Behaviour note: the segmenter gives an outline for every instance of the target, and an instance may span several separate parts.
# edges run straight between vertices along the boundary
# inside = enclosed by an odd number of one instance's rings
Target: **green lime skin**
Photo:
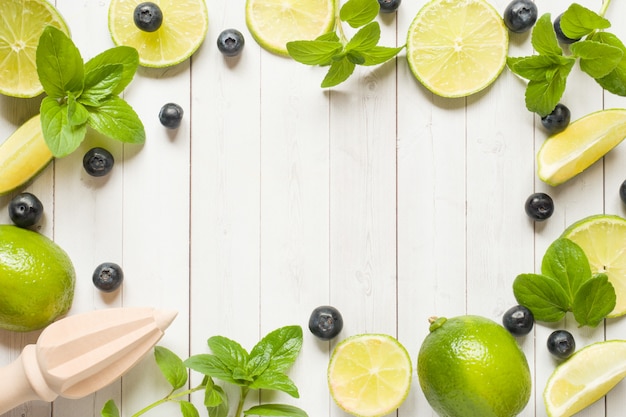
[[[429,404],[442,417],[514,417],[522,411],[530,399],[532,385],[530,372],[527,360],[513,336],[499,324],[484,317],[468,315],[446,319],[441,317],[431,324],[430,332],[424,340],[418,354],[417,368],[420,385]]]
[[[67,253],[54,242],[40,233],[10,225],[0,225],[0,328],[11,331],[22,332],[34,331],[43,328],[68,312],[72,304],[75,284],[75,270]]]

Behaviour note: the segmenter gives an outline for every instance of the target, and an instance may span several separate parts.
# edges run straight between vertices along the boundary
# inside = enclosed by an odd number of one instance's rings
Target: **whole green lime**
[[[41,329],[69,311],[73,300],[75,281],[75,270],[67,253],[54,242],[40,233],[10,225],[0,225],[0,328],[23,332]]]
[[[430,332],[424,340],[418,354],[417,368],[420,385],[429,404],[442,417],[512,417],[518,415],[529,401],[532,386],[530,372],[526,358],[512,335],[498,323],[484,317],[467,315],[451,318],[439,318],[431,322]]]

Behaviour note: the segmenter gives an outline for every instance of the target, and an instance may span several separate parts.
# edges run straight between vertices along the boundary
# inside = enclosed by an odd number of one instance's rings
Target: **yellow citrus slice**
[[[482,90],[495,81],[505,67],[508,50],[508,31],[499,13],[486,0],[431,0],[419,10],[408,30],[406,50],[409,67],[416,78],[433,93],[445,97],[464,97]]]
[[[353,415],[363,417],[377,417],[385,415],[397,409],[406,398],[410,388],[412,369],[411,360],[405,348],[395,339],[389,335],[379,334],[362,334],[349,337],[336,345],[330,360],[328,370],[328,382],[331,395],[340,408]]]
[[[616,291],[616,305],[609,317],[621,316],[626,314],[626,219],[613,215],[594,215],[583,219],[573,224],[564,231],[563,236],[577,243],[584,251],[589,261],[593,273],[605,273]]]
[[[626,136],[626,109],[608,109],[595,112],[585,116],[569,124],[566,129],[548,138],[541,147],[537,155],[538,177],[547,184],[555,186],[565,182],[574,177],[600,159],[623,140]]]
[[[569,359],[558,366],[549,378],[544,391],[544,401],[548,415],[552,417],[569,417],[590,405],[605,395],[619,382],[626,376],[626,340],[613,340],[612,341],[598,342],[589,345],[575,353]]]
[[[135,9],[144,0],[111,0],[108,16],[110,33],[115,44],[133,47],[138,50],[140,65],[147,67],[166,67],[178,64],[186,60],[198,49],[205,39],[208,28],[208,11],[204,0],[153,0],[152,2],[160,8],[163,16],[162,24],[157,30],[150,32],[138,28],[134,20]]]
[[[288,56],[286,45],[288,41],[303,40],[311,40],[333,29],[335,21],[335,0],[246,0],[246,23],[253,37],[262,47],[271,52],[281,55]]]
[[[47,0],[0,0],[0,93],[5,95],[24,98],[35,97],[43,92],[43,88],[38,78],[35,55],[39,39],[45,27],[49,25],[56,27],[69,36],[69,30],[62,17],[54,7]]]

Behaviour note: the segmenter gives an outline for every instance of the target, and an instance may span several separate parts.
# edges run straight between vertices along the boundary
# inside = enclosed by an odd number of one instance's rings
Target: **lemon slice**
[[[163,16],[163,21],[158,30],[151,32],[143,31],[136,26],[134,20],[134,13],[136,6],[145,2],[141,0],[112,0],[109,7],[108,20],[110,34],[115,44],[133,47],[138,50],[140,65],[147,67],[168,67],[181,63],[187,59],[198,49],[205,39],[208,28],[208,11],[204,0],[155,0],[151,1],[161,9]]]
[[[253,37],[262,47],[271,52],[281,55],[288,56],[286,45],[288,41],[303,40],[311,40],[333,29],[335,21],[335,0],[246,0],[246,23]]]
[[[36,68],[35,58],[37,45],[44,28],[49,25],[56,27],[69,36],[69,30],[63,18],[51,4],[44,0],[0,0],[0,94],[24,98],[35,97],[43,92],[43,88],[39,80]]]
[[[573,122],[564,130],[548,138],[541,147],[537,155],[538,177],[547,184],[555,186],[565,182],[577,175],[601,158],[623,140],[626,136],[626,109],[608,109],[592,113]]]
[[[424,86],[437,95],[445,97],[464,97],[482,90],[495,81],[505,67],[508,50],[508,31],[499,13],[485,0],[431,0],[420,9],[409,28],[407,38],[407,60],[412,73]]]
[[[575,353],[569,359],[558,366],[549,378],[544,391],[544,401],[548,415],[552,417],[569,417],[593,403],[605,395],[619,382],[626,376],[626,340],[613,340],[612,341],[598,342],[589,345]]]
[[[328,370],[328,382],[331,395],[339,407],[352,415],[364,417],[376,417],[385,415],[397,409],[406,398],[410,388],[412,367],[410,358],[405,348],[395,339],[389,335],[379,334],[362,334],[349,337],[336,345],[330,360]]]
[[[564,231],[563,236],[577,243],[583,250],[589,261],[593,273],[605,273],[616,291],[616,305],[614,309],[608,316],[615,317],[626,314],[626,219],[612,215],[594,215],[583,219],[573,224]]]

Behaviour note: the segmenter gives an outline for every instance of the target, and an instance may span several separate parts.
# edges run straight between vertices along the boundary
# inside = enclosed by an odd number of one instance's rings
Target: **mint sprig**
[[[573,39],[581,39],[570,46],[569,50],[570,54],[566,55],[558,42],[551,20],[550,14],[546,13],[537,20],[531,36],[531,43],[537,54],[531,56],[507,58],[507,66],[513,73],[528,80],[525,96],[526,106],[529,111],[537,113],[542,117],[551,113],[559,102],[565,92],[567,79],[577,61],[582,71],[587,74],[606,90],[617,95],[626,96],[626,47],[616,36],[606,31],[612,24],[603,16],[611,0],[606,0],[599,14],[576,3],[571,4],[561,17],[561,28],[564,34]]]
[[[592,274],[588,259],[581,247],[567,238],[561,238],[553,242],[547,250],[542,260],[541,274],[519,274],[513,282],[513,290],[516,300],[522,305],[530,309],[537,320],[547,322],[555,322],[561,320],[568,311],[572,312],[576,321],[582,326],[596,327],[614,308],[616,304],[616,293],[606,274],[602,273]]]
[[[87,135],[87,125],[108,137],[127,143],[143,143],[145,139],[144,126],[135,111],[119,95],[133,78],[139,64],[138,53],[134,48],[123,46],[112,48],[101,53],[85,63],[79,51],[70,38],[57,28],[48,25],[41,35],[36,52],[36,61],[38,76],[47,96],[43,99],[40,108],[42,131],[46,143],[55,157],[63,157],[75,151]]]
[[[230,408],[228,396],[223,388],[214,382],[214,378],[239,387],[240,394],[235,417],[245,415],[299,417],[308,417],[306,412],[295,406],[284,404],[259,404],[243,410],[245,400],[250,390],[271,390],[284,392],[295,398],[299,397],[298,389],[293,382],[285,373],[295,361],[302,346],[302,330],[300,326],[285,326],[269,333],[256,344],[249,353],[238,342],[222,336],[214,336],[207,340],[212,354],[200,354],[192,356],[184,361],[174,353],[166,348],[159,346],[155,347],[154,354],[157,365],[172,388],[166,396],[135,413],[132,417],[137,417],[166,402],[178,402],[183,417],[199,417],[200,413],[195,405],[187,399],[190,394],[200,391],[204,393],[204,404],[209,417],[227,417]],[[204,375],[202,382],[194,388],[184,389],[188,381],[187,367]],[[108,400],[101,412],[102,417],[120,417],[119,410],[114,401]]]
[[[322,88],[333,87],[347,80],[353,73],[357,65],[370,66],[381,64],[395,57],[404,47],[388,47],[379,45],[381,31],[379,23],[374,21],[380,10],[380,6],[377,0],[348,0],[339,10],[334,31],[323,34],[314,40],[300,40],[288,42],[286,46],[289,54],[294,60],[306,65],[316,65],[329,67],[326,75],[321,84]],[[358,29],[350,40],[346,37],[340,22],[345,22],[353,28]]]

